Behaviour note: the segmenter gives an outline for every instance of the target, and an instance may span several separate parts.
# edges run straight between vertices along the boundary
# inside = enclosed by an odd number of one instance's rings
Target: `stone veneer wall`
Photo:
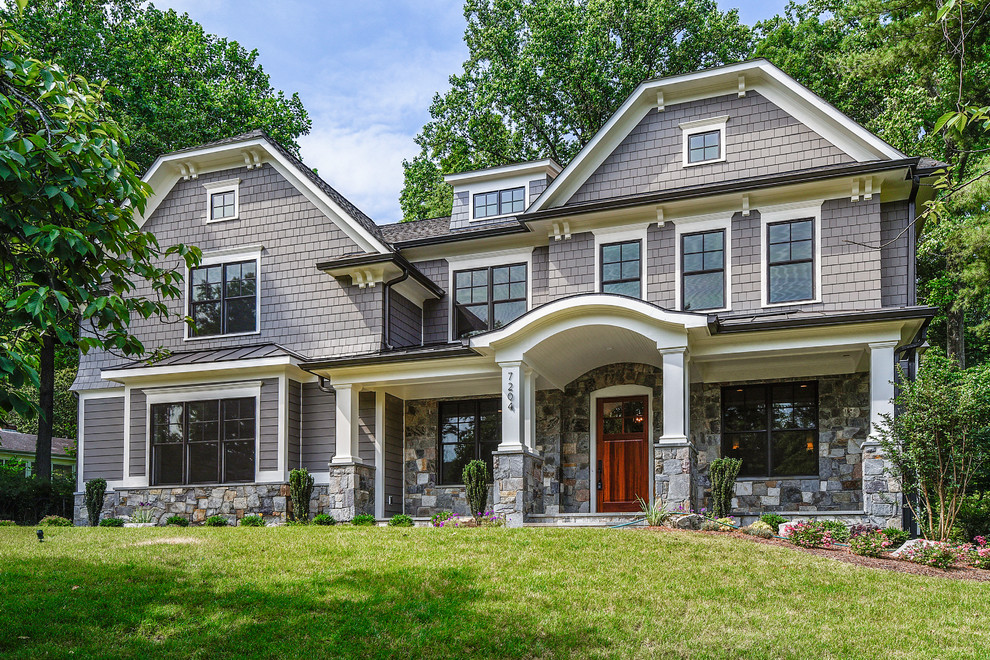
[[[868,435],[870,407],[868,374],[857,373],[837,376],[750,381],[745,384],[777,382],[817,381],[819,394],[819,476],[809,479],[742,479],[737,481],[732,505],[735,512],[753,514],[765,511],[799,513],[863,510],[863,486],[862,447]],[[721,455],[721,387],[742,383],[706,383],[691,385],[691,438],[698,453],[694,507],[699,508],[708,506],[711,485],[708,475],[708,463]]]

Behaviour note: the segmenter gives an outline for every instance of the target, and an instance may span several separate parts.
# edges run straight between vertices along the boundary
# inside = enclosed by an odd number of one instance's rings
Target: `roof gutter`
[[[915,307],[911,308],[897,308],[867,312],[856,312],[817,317],[786,318],[760,321],[755,317],[739,317],[740,319],[751,318],[750,323],[726,325],[723,319],[715,314],[708,315],[708,327],[711,334],[731,334],[771,330],[783,330],[813,327],[824,327],[839,325],[885,321],[923,319],[927,325],[937,312],[937,308],[927,307]]]
[[[467,357],[476,357],[481,354],[472,348],[457,345],[445,350],[426,351],[412,354],[399,352],[395,354],[383,353],[377,353],[307,362],[300,365],[304,370],[311,371],[319,369],[337,368],[375,364],[384,364],[406,362],[417,362],[437,359]]]

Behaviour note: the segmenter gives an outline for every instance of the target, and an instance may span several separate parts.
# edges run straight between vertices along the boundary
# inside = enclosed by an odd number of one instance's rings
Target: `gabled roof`
[[[0,454],[7,452],[27,453],[34,454],[37,447],[37,435],[22,433],[11,430],[0,430]],[[76,441],[72,439],[52,437],[52,456],[68,456],[67,450],[73,449]]]
[[[172,152],[158,157],[141,178],[151,185],[154,192],[148,201],[145,211],[138,219],[139,227],[144,224],[179,179],[199,176],[202,172],[245,166],[253,167],[268,162],[328,216],[350,238],[367,251],[383,253],[391,251],[378,225],[370,218],[275,140],[259,129],[213,142]]]
[[[688,74],[649,80],[642,82],[604,125],[527,210],[528,214],[564,204],[604,161],[651,109],[694,100],[750,91],[758,92],[860,163],[878,160],[902,160],[907,156],[866,129],[764,58]]]

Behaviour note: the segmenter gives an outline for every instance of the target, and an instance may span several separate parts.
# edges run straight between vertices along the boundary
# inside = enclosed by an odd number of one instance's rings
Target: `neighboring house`
[[[22,433],[8,429],[0,429],[0,465],[15,465],[19,467],[23,466],[24,472],[28,476],[32,475],[37,445],[37,435]],[[63,438],[52,438],[51,460],[52,464],[52,473],[72,477],[76,475],[75,440]]]
[[[165,245],[182,242],[203,248],[203,265],[188,273],[187,294],[170,309],[196,318],[197,328],[139,320],[132,326],[147,346],[163,346],[174,353],[155,365],[93,353],[82,356],[78,380],[80,481],[104,476],[114,491],[107,506],[124,515],[134,501],[153,501],[198,521],[211,514],[285,516],[289,470],[305,466],[317,480],[312,509],[346,520],[357,513],[428,515],[444,509],[467,513],[461,470],[477,457],[494,466],[493,507],[511,523],[617,519],[639,509],[636,499],[662,498],[670,508],[708,505],[708,464],[719,455],[743,458],[732,509],[745,520],[766,511],[900,525],[901,503],[871,429],[892,406],[895,363],[912,369],[934,310],[917,305],[915,287],[916,214],[937,163],[899,153],[763,59],[641,84],[566,168],[545,160],[447,176],[454,195],[453,216],[379,227],[265,134],[253,133],[159,157],[145,176],[155,192],[139,222]]]

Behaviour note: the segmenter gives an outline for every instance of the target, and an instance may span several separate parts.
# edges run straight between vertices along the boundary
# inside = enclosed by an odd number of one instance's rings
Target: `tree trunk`
[[[39,399],[40,415],[38,429],[35,460],[32,472],[38,478],[45,481],[50,481],[52,472],[51,455],[54,415],[54,385],[55,339],[53,334],[50,330],[43,337],[40,356],[39,375]]]
[[[947,356],[957,362],[961,368],[965,368],[966,364],[965,347],[965,334],[964,313],[960,310],[951,309],[947,312],[946,319],[946,334],[947,344],[946,348]]]

